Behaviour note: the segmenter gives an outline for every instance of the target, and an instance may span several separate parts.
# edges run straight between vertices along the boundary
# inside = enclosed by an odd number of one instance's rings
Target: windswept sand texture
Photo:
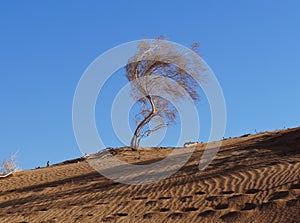
[[[63,222],[190,222],[224,222],[295,223],[300,222],[300,127],[281,131],[277,131],[224,140],[221,148],[215,160],[203,171],[198,170],[199,161],[205,145],[200,143],[191,158],[180,171],[168,178],[155,184],[147,185],[128,186],[108,180],[95,171],[82,159],[67,162],[47,168],[19,172],[7,178],[0,179],[0,222],[12,223],[17,222]],[[171,149],[150,149],[136,153],[125,148],[114,151],[118,157],[131,163],[148,162],[162,158],[170,153]]]

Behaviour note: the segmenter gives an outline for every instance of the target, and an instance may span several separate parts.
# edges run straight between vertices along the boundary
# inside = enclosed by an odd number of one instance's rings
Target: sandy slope
[[[180,171],[168,178],[155,184],[147,185],[124,185],[105,178],[91,168],[86,161],[82,160],[71,161],[47,168],[20,172],[8,178],[0,179],[0,222],[102,222],[252,222],[266,223],[273,222],[295,223],[300,222],[300,128],[278,131],[223,140],[223,145],[216,158],[203,172],[198,170],[199,161],[205,145],[200,143],[187,164]],[[171,149],[155,149],[143,151],[137,153],[125,148],[117,151],[118,158],[134,163],[142,162],[160,159],[170,153]]]

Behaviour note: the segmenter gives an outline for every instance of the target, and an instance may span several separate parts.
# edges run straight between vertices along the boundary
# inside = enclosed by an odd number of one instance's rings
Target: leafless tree
[[[133,97],[141,106],[141,112],[136,115],[136,127],[131,142],[131,146],[132,150],[137,150],[142,138],[148,136],[154,132],[175,122],[178,112],[171,102],[182,100],[188,96],[194,101],[198,101],[200,98],[198,81],[202,81],[204,67],[197,52],[198,44],[194,43],[191,48],[193,51],[188,50],[184,51],[181,50],[173,44],[161,37],[154,40],[142,40],[138,47],[136,54],[130,58],[126,67],[126,76],[131,85],[131,93]],[[154,127],[150,128],[149,121],[154,122]],[[168,94],[168,100],[160,95]],[[184,90],[179,90],[179,88]]]

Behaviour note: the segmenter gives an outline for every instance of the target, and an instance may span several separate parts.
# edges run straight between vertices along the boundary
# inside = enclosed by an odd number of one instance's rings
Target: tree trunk
[[[155,106],[152,98],[149,95],[145,97],[149,100],[149,101],[151,105],[151,111],[148,116],[147,116],[141,121],[137,127],[131,140],[131,149],[136,152],[139,146],[140,140],[139,138],[141,129],[152,119],[155,114]]]

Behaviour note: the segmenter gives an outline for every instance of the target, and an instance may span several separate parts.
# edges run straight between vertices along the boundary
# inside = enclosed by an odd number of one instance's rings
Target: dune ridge
[[[176,174],[154,184],[144,185],[124,185],[105,178],[91,168],[85,159],[72,160],[45,168],[18,172],[7,178],[0,178],[0,222],[42,222],[46,223],[57,222],[250,222],[276,222],[293,223],[300,222],[300,128],[294,128],[285,130],[261,133],[223,140],[221,148],[213,162],[203,171],[199,171],[198,167],[200,159],[206,144],[197,144],[196,149],[189,161]],[[136,164],[151,163],[163,158],[171,152],[173,148],[150,148],[142,151],[134,152],[128,148],[112,149],[115,156],[125,161]]]

